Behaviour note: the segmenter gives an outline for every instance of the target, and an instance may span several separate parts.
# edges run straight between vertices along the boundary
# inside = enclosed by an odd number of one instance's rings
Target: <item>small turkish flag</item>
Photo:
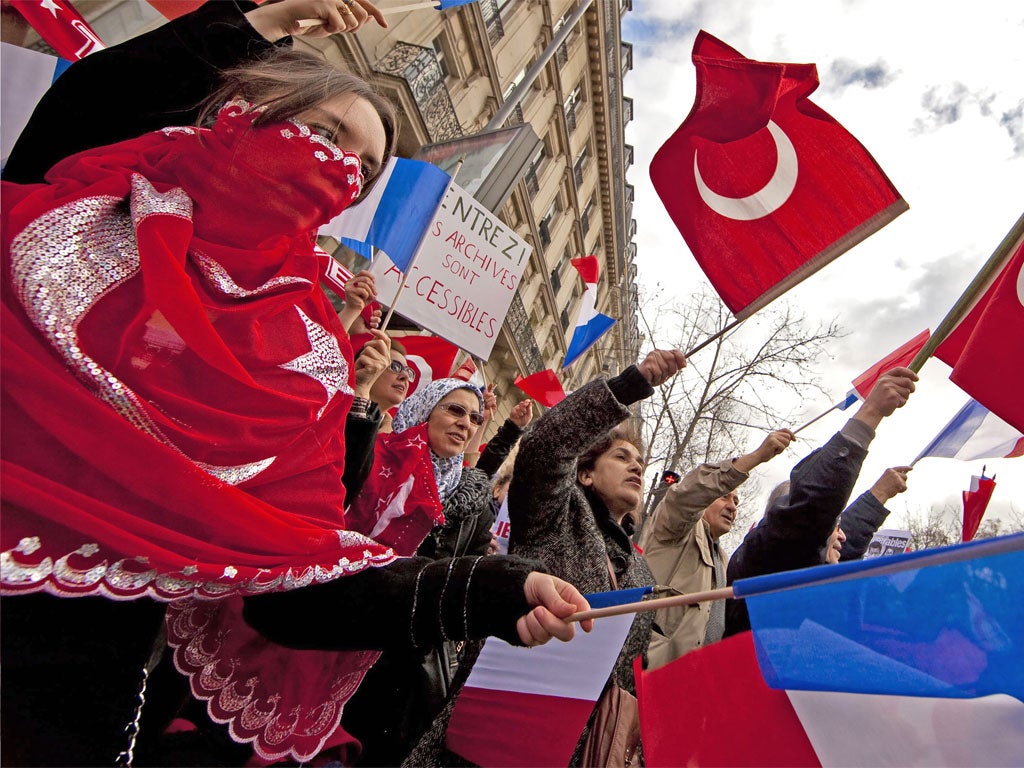
[[[560,381],[553,370],[546,369],[526,377],[518,376],[513,383],[526,394],[533,399],[547,407],[552,407],[565,399],[566,394]]]
[[[1024,239],[1008,259],[1005,265],[980,298],[936,350],[934,355],[953,367],[950,379],[989,410],[1019,431],[1024,432],[1024,350]]]
[[[909,365],[927,342],[931,333],[926,329],[902,345],[854,379],[852,383],[855,390],[862,399],[866,398],[881,376],[895,367],[905,367]]]
[[[101,40],[85,20],[67,0],[22,0],[11,4],[26,20],[47,44],[51,46],[60,57],[72,61],[77,61],[93,51],[100,50],[105,47]]]
[[[689,115],[653,158],[650,171],[654,186],[693,254],[726,305],[739,319],[750,315],[905,211],[906,203],[864,147],[833,118],[807,99],[818,85],[815,65],[752,61],[702,30],[698,35],[691,55],[697,72],[696,101]]]

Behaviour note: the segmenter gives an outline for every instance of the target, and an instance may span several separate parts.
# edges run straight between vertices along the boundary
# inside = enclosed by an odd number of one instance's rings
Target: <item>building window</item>
[[[589,231],[595,206],[594,200],[592,197],[586,205],[580,219],[582,233],[586,235]]]
[[[549,245],[551,241],[551,229],[553,225],[553,221],[560,211],[558,198],[556,198],[538,224],[538,229],[541,242],[543,246]]]
[[[450,65],[448,59],[446,46],[443,33],[434,38],[431,43],[437,61],[443,75],[446,79],[452,76]]]
[[[573,173],[577,188],[581,187],[583,182],[583,173],[589,161],[589,145],[585,145],[575,160],[573,168]]]
[[[575,131],[577,120],[577,110],[582,101],[583,89],[582,82],[577,85],[566,99],[563,106],[568,129],[570,134]]]
[[[542,143],[538,148],[533,156],[530,160],[524,178],[528,190],[531,195],[538,195],[540,190],[539,179],[540,168],[543,164],[545,157],[545,145]]]

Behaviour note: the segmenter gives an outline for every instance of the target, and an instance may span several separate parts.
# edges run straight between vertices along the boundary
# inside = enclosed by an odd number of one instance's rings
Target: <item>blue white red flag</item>
[[[962,541],[967,542],[972,540],[977,532],[996,485],[994,476],[991,478],[984,476],[984,468],[981,476],[972,476],[970,489],[962,494],[963,500]]]
[[[944,548],[747,579],[733,584],[738,596],[746,597],[753,630],[687,655],[660,669],[636,675],[644,749],[648,765],[782,765],[799,766],[1015,765],[1024,753],[1024,616],[1024,534]],[[756,728],[735,727],[737,722],[756,723]]]
[[[578,270],[586,286],[576,323],[575,331],[568,347],[565,360],[562,367],[566,368],[574,362],[592,346],[616,321],[612,318],[596,311],[597,291],[597,284],[599,269],[597,255],[591,255],[586,257],[575,258],[571,260],[572,265]]]
[[[1024,456],[1024,433],[1004,421],[972,398],[920,453],[914,463],[926,457],[956,458],[963,461],[991,458],[1007,458]]]
[[[320,229],[320,234],[332,236],[353,248],[353,243],[367,243],[385,252],[398,269],[406,272],[445,195],[451,180],[450,176],[429,163],[402,158],[392,158],[381,172],[381,177],[366,198],[342,212],[339,216]]]
[[[0,50],[0,112],[3,116],[0,127],[0,169],[4,166],[13,147],[39,101],[52,84],[70,65],[71,61],[40,52],[2,42]]]
[[[836,404],[836,407],[841,410],[845,410],[855,403],[860,402],[860,397],[856,390],[851,390],[846,397],[841,403]]]
[[[480,766],[542,766],[567,764],[620,653],[634,616],[627,615],[596,619],[592,633],[578,631],[570,643],[554,641],[535,648],[514,647],[496,638],[487,640],[454,706],[446,737],[447,748]],[[624,601],[631,602],[634,596],[629,594]]]

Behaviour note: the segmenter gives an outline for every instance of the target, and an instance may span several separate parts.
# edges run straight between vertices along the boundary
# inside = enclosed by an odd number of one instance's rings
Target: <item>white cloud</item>
[[[837,317],[849,334],[833,346],[834,362],[822,377],[838,401],[853,377],[925,327],[934,328],[1024,208],[1024,105],[1019,76],[1024,70],[1024,6],[1016,3],[975,3],[967,13],[947,13],[919,3],[893,3],[880,0],[723,0],[704,2],[634,1],[634,10],[625,17],[623,39],[634,43],[634,71],[626,78],[625,93],[634,99],[635,119],[627,129],[627,141],[637,148],[629,180],[637,187],[638,259],[641,282],[671,284],[683,296],[704,278],[652,188],[647,171],[652,155],[680,124],[693,103],[695,82],[690,53],[697,30],[704,29],[753,59],[815,63],[823,83],[811,99],[835,117],[867,147],[911,206],[911,210],[790,292],[787,298],[815,319]],[[863,470],[857,492],[867,488],[887,466],[909,462],[965,401],[966,395],[948,381],[948,367],[934,359],[925,365],[919,387],[910,404],[883,424]],[[956,498],[983,463],[928,459],[911,474],[910,490],[890,505],[897,524],[906,507],[921,509]],[[1024,506],[1024,459],[986,462],[1000,476],[991,507]],[[776,461],[765,474],[764,493],[811,447],[821,444],[844,420],[834,414],[810,429],[797,452]],[[832,402],[806,403],[807,418],[827,408]]]

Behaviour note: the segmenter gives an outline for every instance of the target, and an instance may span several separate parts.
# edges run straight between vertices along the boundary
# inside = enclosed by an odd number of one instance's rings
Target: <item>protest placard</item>
[[[533,248],[456,184],[452,184],[413,261],[394,311],[483,360],[487,361]],[[379,253],[372,266],[381,303],[388,305],[398,291],[400,272],[385,254]]]
[[[908,551],[911,535],[910,530],[888,529],[882,529],[875,533],[864,556],[864,559],[902,553]]]

